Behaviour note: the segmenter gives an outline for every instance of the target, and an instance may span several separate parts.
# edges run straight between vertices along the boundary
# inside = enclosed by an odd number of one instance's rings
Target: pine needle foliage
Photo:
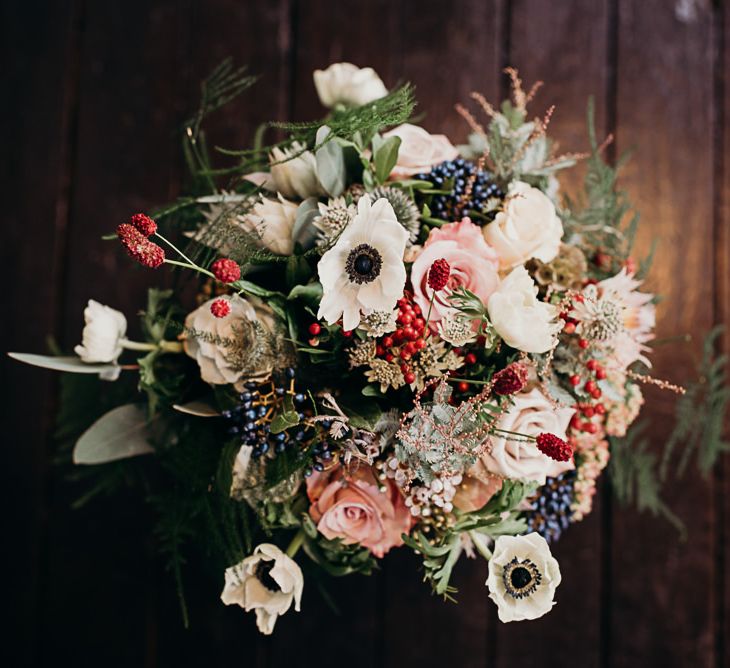
[[[675,412],[676,418],[675,426],[665,446],[661,467],[661,478],[666,479],[671,465],[676,457],[676,476],[683,475],[693,455],[696,456],[697,467],[704,477],[708,476],[720,456],[724,453],[730,451],[730,442],[724,437],[725,427],[725,419],[730,398],[730,387],[727,383],[728,354],[715,354],[718,341],[724,330],[724,326],[717,326],[705,338],[702,358],[697,368],[698,378],[677,401]],[[677,452],[678,445],[682,450]]]

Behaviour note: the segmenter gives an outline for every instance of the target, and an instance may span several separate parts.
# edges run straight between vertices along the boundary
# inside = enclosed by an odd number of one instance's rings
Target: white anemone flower
[[[551,610],[554,604],[555,590],[561,581],[561,574],[557,560],[552,556],[547,542],[540,534],[533,533],[523,536],[501,536],[497,538],[488,567],[489,575],[486,584],[490,592],[490,597],[498,606],[499,621],[506,622],[537,619]]]
[[[303,587],[303,578],[301,570],[297,563],[273,544],[261,544],[255,548],[253,554],[225,571],[225,586],[220,598],[225,605],[237,604],[248,612],[254,610],[256,614],[258,630],[262,633],[268,635],[272,633],[278,617],[287,612],[294,602],[295,611],[299,611]]]
[[[403,256],[409,233],[400,225],[388,200],[381,198],[371,204],[369,197],[361,197],[358,203],[358,213],[340,236],[336,244],[322,256],[318,264],[319,277],[323,287],[323,294],[318,313],[318,318],[324,318],[330,325],[342,317],[344,330],[354,330],[360,323],[362,314],[367,315],[376,311],[391,311],[402,296],[406,278]]]

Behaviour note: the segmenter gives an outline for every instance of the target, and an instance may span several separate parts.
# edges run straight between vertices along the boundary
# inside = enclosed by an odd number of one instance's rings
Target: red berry
[[[598,365],[597,361],[593,359],[589,359],[586,363],[586,368],[591,371],[595,371]]]
[[[570,421],[570,425],[573,429],[580,430],[582,422],[580,417],[576,412],[572,417]]]
[[[394,343],[393,338],[389,336],[385,336],[382,341],[382,345],[386,348],[390,348],[393,347]]]
[[[607,375],[606,371],[602,368],[598,368],[595,373],[597,379],[599,380],[603,380],[605,379]]]
[[[419,317],[415,319],[414,324],[415,329],[420,332],[425,328],[425,324],[426,324],[424,319],[420,317]]]
[[[402,373],[406,374],[409,370],[409,366],[407,363],[403,362],[401,362],[399,366],[400,369]]]
[[[606,411],[605,406],[602,404],[596,404],[594,407],[595,412],[599,415],[605,415]]]
[[[410,385],[411,384],[415,382],[416,377],[414,373],[412,372],[408,372],[404,374],[404,376],[405,382]]]
[[[343,336],[347,338],[351,337],[353,332],[351,331],[353,330],[343,330],[342,333]]]
[[[397,322],[404,325],[408,325],[411,324],[413,318],[412,317],[409,313],[405,312],[399,315],[397,319]]]
[[[468,383],[464,381],[460,381],[457,386],[459,391],[464,392],[468,391],[469,389],[469,383]]]
[[[217,318],[224,318],[230,313],[231,309],[229,300],[220,298],[222,299],[215,299],[210,306],[210,310],[213,315]]]
[[[442,290],[447,285],[451,272],[451,268],[447,260],[441,258],[436,260],[432,263],[428,272],[427,281],[430,288],[435,292]]]
[[[393,337],[396,341],[403,339],[404,336],[403,329],[399,328],[394,332]]]
[[[585,383],[584,387],[585,391],[589,393],[589,394],[593,392],[597,387],[594,381],[590,380]]]
[[[383,346],[379,344],[377,345],[376,346],[376,356],[382,356],[385,352],[385,350]]]
[[[470,352],[464,358],[465,363],[469,365],[472,365],[476,363],[477,359],[475,354]]]
[[[597,399],[601,398],[602,394],[602,391],[598,388],[597,387],[589,393],[591,394],[591,395],[593,399]]]
[[[576,327],[575,323],[571,322],[566,322],[563,328],[563,331],[567,334],[572,334],[576,331]]]
[[[580,376],[576,374],[575,374],[571,376],[570,375],[569,381],[571,385],[576,386],[580,384],[581,380]]]
[[[311,323],[308,329],[309,333],[313,336],[315,336],[319,335],[321,331],[321,327],[319,323]]]
[[[308,340],[309,345],[312,347],[317,347],[319,344],[319,338],[315,337],[313,337]]]
[[[422,312],[420,306],[419,307],[416,303],[413,307],[413,312],[417,315],[421,315]]]
[[[401,359],[406,360],[410,359],[411,355],[404,347],[400,351],[399,355]]]
[[[390,352],[386,354],[384,359],[388,362],[390,362],[394,359],[394,355]]]
[[[588,339],[580,338],[578,342],[579,347],[582,349],[586,349],[589,347],[589,343]]]
[[[417,349],[415,343],[416,342],[407,342],[409,343],[405,344],[404,349],[409,355],[413,355],[416,351]]]
[[[426,347],[426,343],[425,339],[421,338],[417,339],[414,343],[417,350],[421,350]]]
[[[590,422],[587,422],[584,426],[584,431],[591,434],[595,434],[598,430],[598,426],[594,423]]]
[[[233,260],[225,258],[220,258],[211,265],[211,271],[217,280],[226,284],[234,282],[240,279],[241,273],[239,265]]]

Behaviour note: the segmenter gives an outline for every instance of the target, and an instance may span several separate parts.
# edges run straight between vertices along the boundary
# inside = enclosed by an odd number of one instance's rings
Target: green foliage
[[[369,550],[357,544],[351,545],[344,544],[341,539],[326,539],[317,529],[314,523],[308,514],[302,514],[301,523],[305,535],[304,548],[306,554],[328,574],[338,577],[356,573],[370,575],[377,567],[377,562]]]
[[[649,441],[644,435],[647,426],[646,422],[634,424],[625,438],[610,438],[611,456],[608,468],[608,472],[616,498],[624,506],[634,505],[641,512],[647,511],[656,516],[663,516],[683,534],[685,530],[681,520],[672,513],[660,494],[661,485],[658,474],[658,458],[656,454],[649,451]]]
[[[708,475],[722,453],[730,451],[730,443],[724,437],[725,419],[730,398],[730,387],[727,383],[728,354],[717,355],[715,350],[719,339],[724,330],[724,326],[717,326],[705,338],[702,358],[697,368],[698,378],[687,389],[686,393],[678,399],[675,410],[676,420],[675,426],[666,443],[661,465],[661,478],[665,480],[678,445],[682,447],[676,463],[676,473],[679,477],[684,473],[693,454],[696,454],[697,467],[704,476]]]

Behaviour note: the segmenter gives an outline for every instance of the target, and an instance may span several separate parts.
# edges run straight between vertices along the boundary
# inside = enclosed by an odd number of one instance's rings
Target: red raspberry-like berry
[[[410,385],[411,384],[415,382],[416,377],[414,373],[412,372],[407,372],[404,376],[405,382]]]
[[[136,228],[129,224],[120,224],[117,229],[117,235],[120,240],[127,250],[128,254],[144,266],[151,268],[156,268],[165,262],[165,254],[163,249],[156,244],[150,241]]]
[[[442,258],[434,261],[429,269],[427,281],[429,286],[435,292],[442,290],[447,285],[451,269],[447,260]]]
[[[527,383],[528,371],[526,365],[518,362],[514,362],[498,372],[494,375],[492,387],[494,394],[502,396],[514,394],[522,390]]]
[[[155,221],[148,216],[142,213],[132,215],[128,223],[136,228],[140,233],[146,237],[149,237],[157,231],[157,225]]]
[[[321,330],[321,325],[318,323],[314,323],[310,324],[308,329],[309,333],[313,336],[316,336],[320,334]]]
[[[211,271],[214,275],[216,279],[223,283],[232,283],[240,279],[241,273],[239,265],[233,260],[225,258],[220,258],[213,263],[211,267]]]
[[[547,433],[541,433],[536,440],[538,449],[546,456],[554,460],[562,462],[568,461],[573,456],[573,449],[570,444],[553,434]]]
[[[211,304],[210,309],[211,313],[217,318],[224,318],[230,313],[231,309],[229,301],[221,298],[222,299],[217,299]]]

